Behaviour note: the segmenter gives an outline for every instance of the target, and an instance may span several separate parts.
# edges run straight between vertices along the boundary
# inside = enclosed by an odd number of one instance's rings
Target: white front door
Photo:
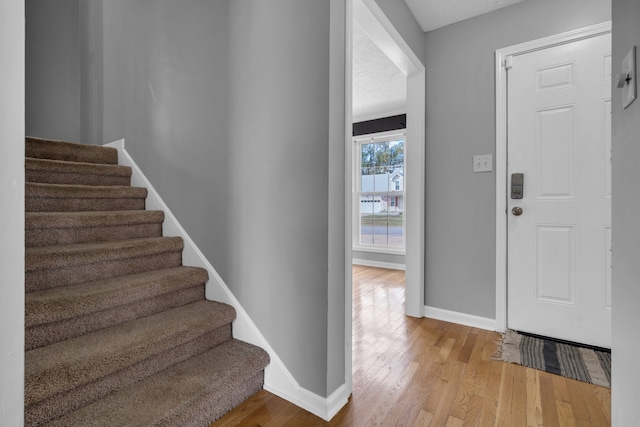
[[[611,347],[611,103],[611,36],[606,34],[511,57],[508,61],[508,155],[508,180],[515,174],[523,174],[522,199],[514,199],[510,181],[507,206],[508,248],[508,328],[516,330],[604,347]]]

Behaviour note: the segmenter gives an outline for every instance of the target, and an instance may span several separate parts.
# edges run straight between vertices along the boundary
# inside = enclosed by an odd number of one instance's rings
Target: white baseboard
[[[184,265],[198,266],[207,270],[209,274],[209,280],[206,285],[206,298],[228,304],[235,308],[237,316],[233,324],[233,334],[234,338],[256,345],[267,351],[270,357],[270,363],[265,370],[265,380],[264,389],[328,421],[347,403],[348,396],[345,384],[327,398],[322,397],[301,387],[278,356],[214,268],[198,248],[180,224],[125,148],[125,140],[121,139],[104,145],[119,150],[119,164],[132,168],[131,186],[146,187],[149,192],[146,201],[146,208],[150,210],[164,210],[163,236],[181,236],[184,242],[183,259]]]
[[[399,270],[406,270],[405,264],[393,263],[376,261],[359,259],[352,259],[352,264],[357,265],[373,267],[392,269]]]
[[[434,307],[426,306],[424,308],[424,316],[435,319],[469,326],[485,330],[496,331],[497,324],[495,319],[492,319],[463,313],[451,311]]]
[[[320,417],[327,421],[331,420],[347,403],[350,394],[345,383],[327,398],[323,398],[305,389],[299,387],[294,393],[290,393],[294,390],[282,390],[272,384],[267,384],[265,380],[264,389]]]

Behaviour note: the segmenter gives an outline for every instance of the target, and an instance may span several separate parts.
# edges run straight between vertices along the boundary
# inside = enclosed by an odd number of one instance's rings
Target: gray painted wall
[[[327,360],[328,202],[329,80],[330,2],[313,0],[248,0],[240,2],[231,0],[230,5],[230,46],[229,162],[230,182],[233,189],[228,200],[230,241],[227,279],[231,288],[301,385],[320,395],[327,395]]]
[[[191,0],[187,2],[141,1],[103,1],[103,142],[125,138],[128,150],[193,239],[224,279],[228,279],[229,214],[228,203],[232,185],[229,180],[228,123],[228,5],[226,1]]]
[[[81,140],[80,90],[81,72],[80,68],[79,9],[79,0],[59,0],[54,2],[45,0],[25,0],[26,28],[26,131],[27,135],[69,140],[77,142]]]
[[[613,113],[612,129],[613,133],[613,266],[612,274],[613,290],[612,405],[612,425],[618,427],[640,425],[640,371],[637,366],[640,343],[637,338],[640,321],[640,311],[637,306],[640,299],[640,287],[638,281],[640,274],[640,264],[637,259],[640,252],[640,222],[637,217],[640,210],[640,170],[637,165],[640,160],[640,101],[636,100],[628,109],[622,109],[620,90],[614,88],[612,97]],[[620,72],[620,63],[633,46],[640,46],[640,3],[636,0],[613,0],[613,74]]]
[[[25,34],[24,23],[25,9],[23,0],[2,0],[0,4],[0,92],[0,166],[0,198],[2,205],[0,212],[0,269],[2,276],[2,297],[0,301],[0,417],[3,426],[22,427],[24,420],[24,275],[24,190],[25,68]]]
[[[496,49],[611,20],[611,0],[537,0],[524,2],[426,33],[426,145],[426,244],[425,305],[494,319],[495,312],[495,173],[472,173],[472,155],[477,154],[495,154],[495,97],[494,54]]]
[[[336,67],[343,68],[344,47],[335,49],[330,59],[330,1],[304,0],[191,1],[178,3],[169,0],[132,2],[122,0],[103,2],[103,141],[126,138],[127,148],[190,235],[217,270],[301,386],[324,397],[344,381],[344,342],[344,296],[338,291],[344,280],[344,265],[335,261],[341,252],[344,260],[344,241],[329,235],[329,223],[344,222],[344,181],[329,177],[330,105],[338,106],[331,116],[334,142],[338,134],[344,135],[344,74],[337,76]],[[344,151],[333,150],[331,159],[344,166]],[[343,317],[328,328],[328,310]],[[341,198],[329,206],[329,192]],[[337,79],[330,87],[330,64]],[[332,277],[330,302],[328,292],[329,273]],[[333,253],[331,268],[329,272],[329,253]],[[343,5],[335,13],[345,15]]]

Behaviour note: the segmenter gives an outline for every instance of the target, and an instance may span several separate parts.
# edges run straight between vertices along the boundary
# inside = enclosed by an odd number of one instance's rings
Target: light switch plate
[[[473,172],[491,172],[493,169],[492,154],[487,154],[483,155],[473,155]]]
[[[623,91],[623,107],[626,109],[636,98],[636,92],[637,88],[636,79],[636,46],[634,46],[622,62],[621,73],[627,76],[627,81],[622,89]]]

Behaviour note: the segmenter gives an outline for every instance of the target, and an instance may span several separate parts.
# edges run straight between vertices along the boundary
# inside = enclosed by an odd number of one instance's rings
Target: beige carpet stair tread
[[[132,172],[130,167],[124,166],[105,164],[99,164],[83,162],[73,162],[57,160],[26,158],[25,163],[26,182],[56,183],[65,184],[94,185],[129,185]]]
[[[205,299],[205,289],[204,284],[197,284],[187,288],[182,288],[167,294],[162,294],[126,304],[114,306],[98,312],[93,312],[54,322],[35,325],[25,328],[25,350],[30,350],[59,342],[137,319],[155,314]]]
[[[158,373],[129,387],[52,422],[50,426],[82,426],[86,427],[123,426],[205,426],[218,418],[261,388],[261,382],[255,390],[243,390],[243,384],[251,383],[252,378],[259,374],[269,362],[268,354],[259,348],[233,339],[206,352]],[[228,394],[231,390],[239,389],[239,391]],[[197,412],[203,408],[202,414]]]
[[[141,210],[145,209],[145,201],[147,194],[146,188],[123,186],[93,186],[39,183],[25,183],[25,211],[30,212],[47,212],[90,211]]]
[[[132,303],[205,283],[208,279],[207,271],[201,268],[180,266],[173,268],[142,273],[126,276],[27,293],[25,297],[25,321],[26,327],[44,324],[100,312],[118,306]]]
[[[147,189],[141,187],[119,186],[91,186],[41,183],[25,183],[25,197],[30,198],[61,198],[65,199],[74,198],[103,199],[144,199],[147,195]]]
[[[25,352],[25,405],[30,405],[46,398],[78,387],[114,373],[174,347],[192,340],[206,333],[231,322],[235,317],[235,311],[231,306],[210,301],[200,301],[195,303],[68,340]]]
[[[25,137],[25,149],[26,157],[54,159],[59,160],[81,162],[111,164],[118,164],[118,153],[115,148],[84,144],[34,137]]]
[[[174,267],[182,265],[182,255],[183,243],[181,237],[153,237],[116,241],[35,247],[25,248],[25,290],[29,292],[71,285],[156,270]]]
[[[113,241],[137,238],[158,237],[162,236],[162,227],[164,219],[163,211],[127,210],[123,211],[61,212],[26,212],[25,217],[25,247],[38,247],[52,245]]]
[[[25,249],[25,272],[49,269],[63,269],[71,266],[95,263],[114,260],[135,258],[167,252],[182,251],[183,247],[182,237],[155,237],[151,238],[133,239],[123,241],[90,243],[67,245],[49,246]]]
[[[164,220],[164,211],[142,210],[137,211],[93,211],[71,212],[27,212],[25,215],[25,227],[27,230],[38,229],[61,229],[84,228],[124,225],[135,225],[149,223],[162,223]]]

